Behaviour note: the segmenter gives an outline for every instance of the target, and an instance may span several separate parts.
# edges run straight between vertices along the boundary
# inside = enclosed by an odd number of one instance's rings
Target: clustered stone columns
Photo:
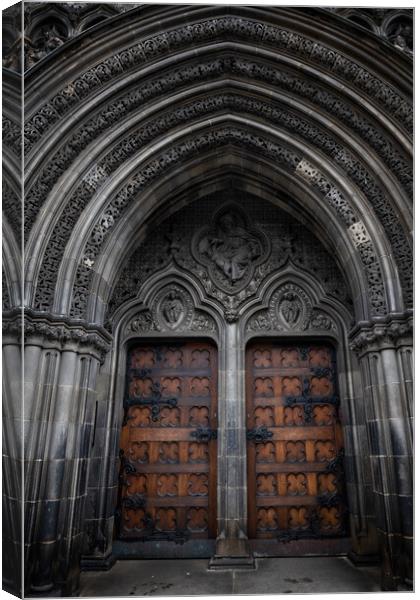
[[[2,465],[3,471],[3,515],[2,522],[3,546],[5,550],[3,554],[3,588],[10,593],[17,595],[22,595],[22,573],[21,569],[22,543],[22,481],[23,459],[22,436],[22,390],[21,375],[22,371],[21,350],[21,328],[20,313],[17,311],[11,315],[3,314],[3,335],[2,339],[3,351],[3,441],[2,445],[3,459]]]
[[[84,535],[83,524],[89,465],[90,448],[94,435],[96,400],[96,377],[102,357],[108,346],[110,336],[103,330],[66,319],[54,318],[28,311],[25,315],[24,379],[25,393],[24,403],[25,505],[25,556],[27,593],[46,593],[55,589],[65,595],[72,595],[77,589],[80,569],[79,565]]]
[[[400,583],[412,584],[413,518],[412,471],[412,314],[394,314],[371,323],[360,323],[351,333],[351,347],[359,356],[363,387],[370,459],[373,481],[373,491],[382,573],[382,586],[384,590],[396,590]]]

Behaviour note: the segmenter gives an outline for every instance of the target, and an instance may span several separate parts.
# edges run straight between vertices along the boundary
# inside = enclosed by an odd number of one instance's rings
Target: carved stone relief
[[[205,226],[198,231],[192,241],[192,253],[197,262],[206,266],[211,279],[219,289],[229,294],[234,294],[248,286],[253,278],[256,267],[267,259],[270,251],[268,238],[264,233],[250,226],[244,213],[239,206],[228,206],[223,208],[220,213],[216,215],[211,226]]]
[[[108,321],[112,321],[112,315],[119,306],[128,300],[137,297],[142,286],[152,274],[169,268],[171,264],[195,277],[198,285],[202,286],[206,294],[222,305],[227,322],[235,321],[239,316],[241,307],[248,299],[258,296],[262,282],[273,272],[280,272],[289,262],[317,277],[328,293],[340,300],[351,310],[351,304],[346,285],[338,268],[313,235],[294,219],[262,200],[256,207],[253,197],[241,192],[241,227],[225,237],[212,237],[220,215],[231,214],[232,206],[231,198],[239,192],[226,192],[227,203],[223,204],[223,196],[217,201],[210,199],[201,202],[198,208],[194,203],[159,226],[159,231],[145,240],[132,256],[123,270],[110,299]],[[150,313],[143,313],[136,327],[154,328],[158,331],[175,329],[208,327],[196,313],[191,317],[190,304],[180,286],[169,286],[160,291],[153,301]],[[281,287],[271,299],[269,314],[260,317],[268,322],[266,329],[289,329],[307,327],[310,318],[314,317],[308,296],[300,287],[290,283]],[[207,255],[205,261],[199,261],[195,257],[203,240],[206,251],[211,241],[222,254],[216,254],[214,259],[219,260],[220,266],[212,261],[213,254]],[[265,261],[255,267],[249,254],[248,242],[262,252],[256,259],[266,256]],[[239,252],[238,278],[232,283],[225,273],[225,268],[231,273],[233,267],[230,261],[237,259]],[[220,278],[228,291],[220,289]],[[249,265],[253,266],[252,274],[245,271]],[[328,328],[325,319],[321,324]]]
[[[142,334],[152,332],[173,332],[194,331],[206,333],[211,333],[217,330],[216,324],[212,316],[198,309],[194,309],[193,301],[188,291],[181,286],[177,285],[167,285],[156,294],[151,303],[151,308],[139,311],[135,316],[131,318],[125,329],[125,336],[129,336],[135,334]]]
[[[404,232],[394,217],[394,212],[390,204],[367,170],[329,134],[287,110],[278,109],[261,102],[229,94],[225,94],[186,106],[184,110],[178,110],[150,123],[138,133],[131,135],[105,156],[92,173],[88,173],[73,193],[67,204],[52,236],[52,244],[47,248],[38,281],[35,306],[40,309],[51,308],[59,264],[67,241],[79,215],[103,180],[107,177],[125,160],[137,151],[139,147],[156,134],[156,128],[162,131],[176,120],[181,122],[209,110],[218,110],[224,106],[264,115],[292,132],[307,138],[321,150],[325,151],[345,169],[369,198],[390,237],[401,271],[408,304],[412,302],[410,293],[411,279],[411,257]],[[72,154],[80,151],[80,140],[86,145],[92,137],[93,120],[89,127],[77,133],[75,143],[59,151],[53,163],[29,192],[25,205],[27,210],[25,222],[27,235],[40,204],[47,196],[50,188],[69,162]],[[385,151],[390,165],[411,192],[412,174],[410,166],[405,164],[402,157],[397,158],[388,141],[377,138],[376,128],[369,126],[366,130],[375,147]],[[341,206],[344,201],[337,189],[335,194],[330,184],[322,183],[327,192],[326,199],[334,208],[340,201],[339,213],[344,215],[347,226],[358,220],[347,203],[345,209]],[[101,219],[106,225],[104,232],[100,232],[101,226],[97,226],[94,235],[96,244],[104,239],[119,218],[121,200]],[[109,110],[105,118],[97,116],[102,128],[109,120]],[[340,103],[328,103],[328,108],[336,110]],[[144,170],[149,179],[152,167],[148,164]],[[302,166],[307,161],[300,161],[298,171],[304,173]],[[118,111],[111,112],[113,122],[118,116]],[[346,111],[346,115],[354,113]],[[129,103],[124,102],[126,108]]]
[[[125,71],[150,59],[176,51],[183,47],[195,46],[208,39],[215,41],[218,37],[224,38],[227,34],[232,41],[245,39],[249,42],[254,42],[284,50],[293,55],[326,67],[334,74],[345,79],[347,83],[367,93],[401,122],[410,130],[412,126],[413,111],[408,102],[394,89],[387,85],[361,66],[338,52],[304,36],[278,27],[231,15],[208,19],[201,22],[186,26],[151,37],[119,52],[88,70],[53,97],[28,123],[30,130],[33,123],[39,120],[33,135],[34,141],[38,140],[46,130],[76,103],[108,81],[114,75]],[[43,119],[45,127],[41,128],[38,115],[49,112],[49,119]]]
[[[268,308],[259,311],[251,316],[246,326],[246,331],[256,333],[263,331],[268,332],[280,331],[285,332],[313,330],[321,330],[327,332],[337,332],[337,327],[326,313],[320,309],[316,309],[305,291],[298,285],[292,283],[288,283],[283,285],[273,293],[270,299]]]
[[[203,63],[200,68],[189,66],[179,68],[180,83],[191,83],[204,77],[212,79],[223,73],[259,79],[267,83],[274,81],[290,92],[308,98],[322,109],[333,114],[353,129],[378,153],[410,194],[412,190],[412,167],[374,122],[368,120],[342,99],[326,90],[294,75],[236,57],[227,57]],[[230,94],[222,94],[195,102],[150,122],[116,146],[104,159],[101,166],[102,178],[110,174],[122,161],[135,152],[151,137],[179,122],[183,122],[201,114],[226,107],[259,115],[263,114],[265,118],[311,140],[316,146],[328,151],[333,158],[335,153],[343,150],[333,137],[300,115],[298,117],[284,107]],[[144,100],[174,88],[166,77],[150,82],[151,92],[142,92],[142,88],[127,92],[116,101],[92,116],[75,131],[65,145],[51,157],[49,166],[41,172],[37,182],[28,192],[25,208],[25,231],[29,231],[40,207],[60,175],[90,142],[141,105]],[[25,148],[31,135],[27,127],[25,137]],[[96,175],[94,190],[100,180]]]

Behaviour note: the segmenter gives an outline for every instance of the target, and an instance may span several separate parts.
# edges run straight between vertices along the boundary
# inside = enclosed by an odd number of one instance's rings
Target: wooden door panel
[[[120,443],[121,469],[117,534],[120,539],[185,541],[191,538],[211,538],[216,536],[216,452],[217,412],[217,353],[212,344],[205,342],[191,342],[167,344],[158,342],[153,344],[140,344],[130,350],[128,357],[126,395],[124,406],[125,413]]]
[[[343,439],[339,421],[334,349],[327,344],[301,343],[287,346],[279,343],[266,342],[251,345],[247,351],[248,504],[249,512],[249,537],[255,539],[275,539],[282,541],[295,539],[336,537],[345,535],[345,518],[344,483],[342,473]]]

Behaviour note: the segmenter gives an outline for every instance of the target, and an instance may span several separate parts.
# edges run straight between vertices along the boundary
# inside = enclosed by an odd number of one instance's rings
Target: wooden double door
[[[216,538],[217,444],[217,389],[218,385],[217,348],[211,343],[200,340],[174,343],[140,343],[130,348],[128,355],[124,417],[120,446],[121,460],[117,536],[120,540],[164,541],[210,540]],[[342,432],[338,417],[338,400],[334,349],[327,344],[311,343],[287,344],[271,341],[250,344],[246,352],[248,535],[249,539],[279,543],[292,540],[313,539],[312,552],[317,552],[316,541],[345,535],[345,496],[342,464],[343,454]]]

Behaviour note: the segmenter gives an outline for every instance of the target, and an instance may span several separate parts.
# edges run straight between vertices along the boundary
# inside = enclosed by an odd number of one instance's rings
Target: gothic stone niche
[[[270,251],[269,242],[264,233],[250,226],[245,215],[238,205],[225,206],[216,214],[210,227],[205,226],[197,232],[192,241],[192,253],[197,262],[207,266],[211,279],[220,289],[229,294],[234,294],[247,286],[252,278],[256,267],[267,259]]]
[[[312,232],[288,214],[269,203],[242,191],[229,189],[218,193],[217,198],[210,196],[188,206],[173,215],[159,226],[135,251],[123,269],[111,296],[107,318],[110,328],[113,313],[122,304],[139,296],[142,286],[153,275],[173,266],[178,273],[186,273],[196,278],[208,297],[221,304],[227,321],[236,319],[240,308],[246,301],[258,295],[261,284],[271,273],[278,272],[290,263],[316,277],[329,295],[341,301],[352,311],[352,304],[347,286],[337,265]],[[195,324],[198,330],[206,327],[207,315],[199,316],[196,310],[192,318],[183,288],[168,286],[163,289],[153,301],[150,314],[142,313],[141,322],[146,321],[146,327],[152,326],[157,330],[189,329]],[[306,328],[311,314],[309,301],[303,291],[290,285],[279,290],[268,318],[274,318],[274,330]],[[321,329],[332,329],[332,322],[324,315],[323,320],[327,325]]]

